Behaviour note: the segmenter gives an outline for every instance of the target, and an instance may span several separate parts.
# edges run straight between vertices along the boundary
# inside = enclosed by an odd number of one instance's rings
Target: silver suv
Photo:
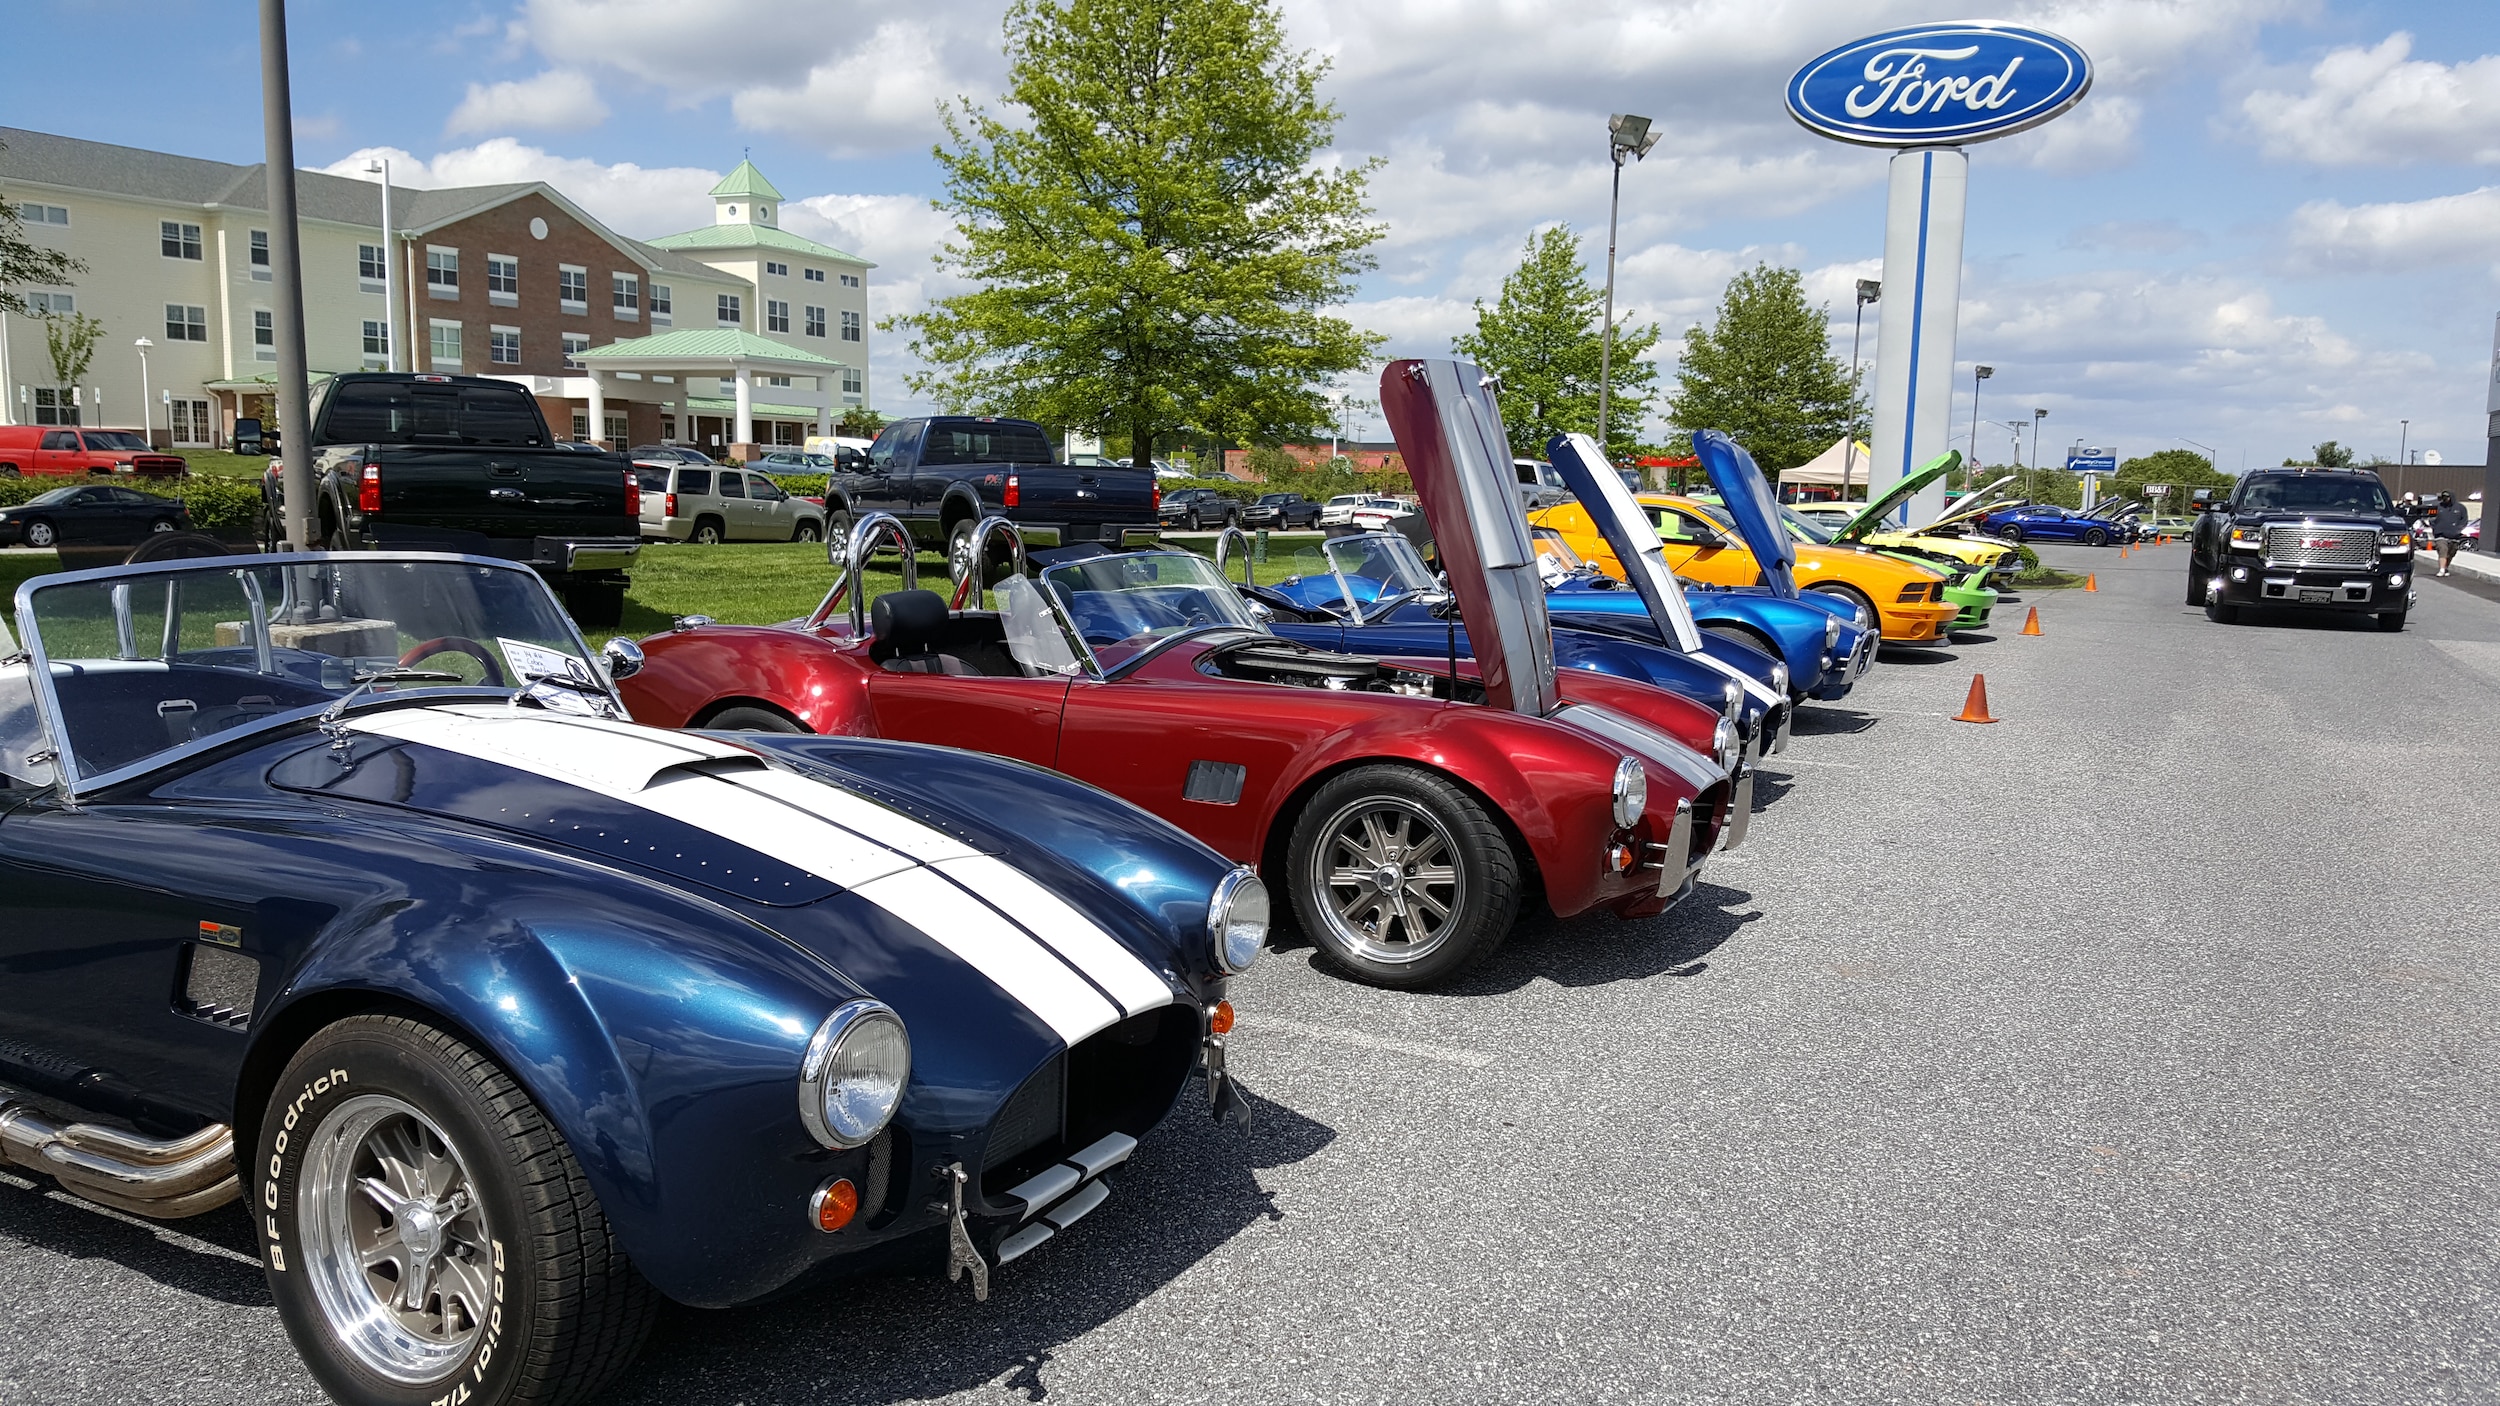
[[[641,534],[644,538],[712,544],[728,541],[821,541],[825,515],[821,503],[787,494],[767,475],[726,466],[637,464],[636,470],[641,484]]]

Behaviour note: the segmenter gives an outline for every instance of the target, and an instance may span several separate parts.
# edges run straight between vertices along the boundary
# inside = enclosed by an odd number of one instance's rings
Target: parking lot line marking
[[[1273,1030],[1326,1042],[1389,1053],[1405,1054],[1474,1069],[1487,1068],[1494,1062],[1495,1056],[1485,1052],[1405,1040],[1363,1032],[1308,1024],[1262,1016],[1246,1022],[1247,1028],[1255,1030]]]
[[[1793,759],[1783,756],[1773,760],[1765,760],[1756,764],[1764,770],[1776,770],[1798,766],[1837,769],[1861,769],[1860,764],[1825,761],[1810,761]]]

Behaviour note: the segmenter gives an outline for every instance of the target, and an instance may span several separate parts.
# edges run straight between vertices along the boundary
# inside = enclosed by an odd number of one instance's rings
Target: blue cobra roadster
[[[280,1315],[316,1379],[340,1402],[592,1400],[634,1352],[660,1295],[703,1307],[752,1302],[916,1236],[986,1298],[989,1273],[1073,1225],[1108,1196],[1106,1178],[1205,1070],[1207,1108],[1221,1118],[1243,1109],[1224,1067],[1225,987],[1263,948],[1268,897],[1256,877],[1143,811],[1034,766],[934,748],[848,739],[662,732],[631,725],[611,688],[641,657],[621,640],[596,659],[535,574],[503,562],[409,553],[174,562],[41,577],[22,587],[0,647],[0,1161],[121,1212],[171,1219],[243,1201]]]

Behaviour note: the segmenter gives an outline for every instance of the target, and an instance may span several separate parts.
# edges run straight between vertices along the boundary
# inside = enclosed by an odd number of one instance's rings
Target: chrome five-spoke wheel
[[[415,1385],[438,1380],[459,1366],[493,1311],[494,1249],[486,1213],[463,1156],[436,1124],[410,1104],[387,1094],[351,1097],[330,1112],[313,1133],[297,1204],[309,1278],[334,1336],[366,1368],[393,1381]]]

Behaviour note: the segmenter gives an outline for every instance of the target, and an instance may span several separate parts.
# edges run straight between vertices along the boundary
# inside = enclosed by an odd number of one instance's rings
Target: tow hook
[[[1224,1038],[1211,1033],[1205,1038],[1204,1059],[1211,1113],[1215,1121],[1247,1131],[1252,1123],[1247,1101],[1227,1072]]]
[[[944,1208],[948,1218],[948,1241],[949,1253],[947,1276],[950,1283],[957,1282],[966,1270],[970,1271],[976,1303],[985,1303],[989,1295],[989,1265],[973,1244],[963,1208],[963,1189],[968,1179],[962,1163],[953,1163],[937,1169],[936,1177],[947,1186],[949,1199]]]

